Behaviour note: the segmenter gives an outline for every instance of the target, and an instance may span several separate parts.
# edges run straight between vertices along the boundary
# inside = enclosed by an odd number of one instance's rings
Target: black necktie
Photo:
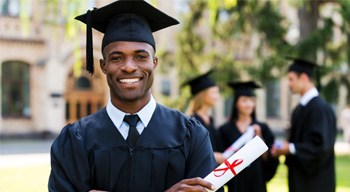
[[[129,125],[129,131],[128,135],[127,140],[129,147],[134,147],[135,142],[139,136],[139,134],[136,128],[137,122],[138,124],[139,119],[138,115],[127,115],[124,117],[124,121]]]

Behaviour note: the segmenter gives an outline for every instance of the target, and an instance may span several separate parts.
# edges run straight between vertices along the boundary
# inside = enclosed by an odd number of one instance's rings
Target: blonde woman
[[[194,117],[203,124],[206,129],[208,130],[210,138],[214,153],[215,158],[218,164],[221,164],[225,159],[221,153],[223,149],[218,132],[214,125],[214,119],[211,114],[212,110],[220,96],[219,92],[219,88],[216,84],[214,80],[213,80],[208,76],[213,72],[211,71],[206,73],[190,80],[185,84],[190,86],[191,92],[192,97],[188,108],[186,114]]]

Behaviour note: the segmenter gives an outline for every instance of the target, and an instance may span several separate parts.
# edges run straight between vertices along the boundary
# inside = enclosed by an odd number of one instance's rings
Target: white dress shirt
[[[319,93],[315,87],[313,87],[313,88],[307,91],[300,99],[300,103],[302,106],[306,106],[313,98],[319,96]],[[296,154],[297,151],[296,150],[294,143],[290,143],[289,146],[289,150],[291,154]]]
[[[315,97],[319,96],[319,93],[315,87],[312,88],[305,93],[301,98],[300,101],[300,103],[302,106],[306,106],[310,100],[311,100]]]
[[[110,118],[117,129],[120,132],[124,139],[126,139],[128,135],[129,127],[127,123],[123,121],[125,115],[131,115],[128,113],[126,113],[116,108],[112,103],[110,99],[106,107],[107,113]],[[156,107],[156,102],[152,95],[151,98],[149,102],[139,111],[136,114],[139,116],[140,120],[137,125],[136,127],[138,132],[141,134],[142,132],[147,126],[154,112]]]

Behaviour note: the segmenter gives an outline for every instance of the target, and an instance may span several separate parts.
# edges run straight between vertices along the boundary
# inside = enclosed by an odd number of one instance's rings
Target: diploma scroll
[[[249,126],[244,134],[240,137],[229,147],[223,152],[223,156],[226,158],[229,158],[231,156],[244,145],[251,140],[254,136],[254,128],[251,126]]]
[[[203,179],[210,182],[215,186],[216,190],[215,191],[221,187],[240,172],[265,152],[269,149],[264,142],[259,136],[256,136],[251,140],[233,155],[218,167]],[[207,190],[211,192],[211,190]]]

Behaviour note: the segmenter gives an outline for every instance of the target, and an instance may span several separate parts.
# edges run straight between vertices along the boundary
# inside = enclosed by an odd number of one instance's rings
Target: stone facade
[[[64,125],[88,114],[92,113],[105,105],[109,97],[109,92],[104,76],[99,68],[99,58],[101,58],[100,45],[102,34],[94,31],[94,42],[95,74],[92,76],[83,70],[76,76],[73,69],[78,60],[84,65],[85,59],[85,34],[83,30],[73,39],[66,39],[64,25],[53,25],[48,22],[50,15],[39,0],[30,1],[31,13],[27,23],[17,15],[0,12],[0,71],[0,110],[0,135],[24,134],[45,132],[58,133]],[[273,130],[281,130],[287,127],[291,111],[298,101],[298,97],[290,96],[286,79],[280,79],[274,94],[278,96],[277,103],[278,116],[269,116],[267,99],[273,95],[270,91],[267,95],[266,89],[257,91],[257,115],[259,120],[266,121]],[[157,69],[152,92],[156,99],[161,103],[158,96],[167,90],[170,97],[176,97],[180,91],[177,76],[178,71],[174,69],[167,74],[160,74]],[[175,52],[175,33],[179,26],[165,29],[158,33],[154,33],[158,51],[163,48],[171,53]],[[28,89],[18,89],[18,85],[26,87],[26,83],[17,84],[15,79],[24,79],[18,74],[13,74],[13,79],[10,83],[4,78],[8,72],[6,65],[19,62],[21,66],[28,66]],[[19,90],[26,92],[27,96],[17,100],[27,99],[28,106],[17,109],[15,104],[6,105],[11,95],[7,94],[8,90],[15,92]],[[171,15],[176,16],[176,8],[175,3],[185,3],[186,0],[158,1],[157,6]],[[222,124],[225,120],[225,110],[226,104],[223,97],[215,110],[216,124]],[[95,7],[100,7],[106,4],[111,0],[100,0],[95,2]],[[160,65],[166,65],[165,61],[160,61]],[[13,111],[8,106],[16,108]],[[21,2],[14,0],[8,2]],[[78,48],[74,44],[78,42]],[[340,103],[342,107],[346,103]]]

